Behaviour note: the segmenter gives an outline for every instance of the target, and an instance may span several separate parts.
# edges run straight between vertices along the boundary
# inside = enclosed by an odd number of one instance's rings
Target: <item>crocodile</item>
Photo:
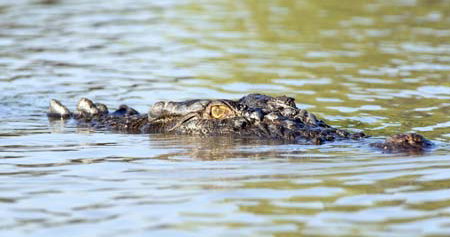
[[[110,112],[105,104],[95,103],[91,100],[86,98],[81,98],[77,105],[76,110],[72,112],[58,100],[52,99],[47,114],[50,119],[75,119],[78,125],[97,129],[110,130],[125,133],[160,133],[183,134],[201,136],[235,136],[262,139],[275,139],[298,144],[311,144],[318,145],[328,142],[343,140],[360,140],[370,137],[362,132],[353,132],[343,129],[333,127],[306,110],[297,107],[294,98],[283,96],[276,97],[260,94],[249,94],[237,100],[219,99],[197,99],[178,102],[168,101],[156,102],[145,115],[126,105],[121,105],[115,112]],[[420,134],[412,133],[406,133],[391,136],[382,141],[378,141],[368,144],[372,147],[387,153],[402,152],[409,152],[416,153],[428,150],[434,144]]]

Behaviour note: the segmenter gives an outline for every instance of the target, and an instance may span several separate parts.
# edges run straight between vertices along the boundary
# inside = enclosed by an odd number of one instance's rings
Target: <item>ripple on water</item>
[[[88,232],[94,236],[181,235],[203,236],[268,235],[376,235],[384,236],[449,235],[449,162],[450,140],[448,104],[449,95],[448,74],[449,50],[445,40],[450,34],[445,12],[447,1],[380,1],[368,3],[361,1],[294,1],[198,1],[186,0],[148,1],[144,0],[84,1],[46,1],[21,0],[1,2],[0,11],[0,147],[0,236],[84,236]],[[88,97],[114,108],[121,104],[128,104],[145,113],[155,101],[203,98],[220,98],[235,99],[249,93],[260,93],[294,96],[299,107],[306,108],[335,126],[384,136],[402,132],[419,131],[435,143],[433,150],[420,155],[384,154],[366,146],[373,140],[328,143],[321,146],[290,144],[270,140],[152,135],[122,134],[76,127],[73,121],[50,123],[44,115],[51,97],[58,99],[74,109],[79,98]]]

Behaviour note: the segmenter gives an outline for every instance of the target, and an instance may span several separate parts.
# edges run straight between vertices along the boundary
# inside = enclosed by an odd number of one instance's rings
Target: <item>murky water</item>
[[[450,0],[342,1],[287,0],[257,1],[206,0],[130,1],[4,1],[0,6],[0,236],[67,236],[207,236],[382,235],[397,236],[450,235],[450,79]],[[381,154],[358,142],[334,143],[318,146],[303,146],[265,141],[156,135],[133,135],[91,131],[57,123],[50,124],[44,114],[51,98],[59,99],[73,108],[80,97],[88,97],[113,107],[126,103],[143,112],[156,101],[201,98],[237,98],[251,92],[295,96],[299,107],[308,109],[335,126],[359,130],[378,137],[412,131],[422,133],[437,145],[433,151],[417,156]]]

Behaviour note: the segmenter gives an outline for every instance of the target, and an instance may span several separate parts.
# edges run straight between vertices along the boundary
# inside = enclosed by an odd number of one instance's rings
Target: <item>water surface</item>
[[[450,108],[450,17],[448,0],[348,1],[279,0],[153,1],[57,1],[0,1],[0,235],[5,236],[124,236],[170,235],[181,236],[221,236],[372,235],[408,236],[421,235],[450,235]],[[143,113],[156,101],[201,98],[222,98],[233,99],[255,92],[273,95],[287,95],[296,98],[298,107],[307,109],[334,126],[367,133],[379,137],[405,132],[419,132],[437,144],[433,150],[422,155],[384,154],[357,142],[332,143],[319,146],[308,146],[248,139],[233,139],[225,137],[204,138],[180,136],[121,134],[78,128],[72,123],[50,123],[44,115],[51,98],[59,99],[73,109],[80,97],[88,97],[113,107],[127,103]]]

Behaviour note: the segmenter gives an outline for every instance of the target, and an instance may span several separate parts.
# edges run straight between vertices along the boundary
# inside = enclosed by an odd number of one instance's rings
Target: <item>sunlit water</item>
[[[347,1],[282,0],[264,1],[199,0],[145,1],[5,1],[0,2],[0,233],[4,236],[192,236],[387,235],[391,236],[450,235],[450,81],[450,0]],[[44,113],[51,98],[59,99],[73,109],[79,97],[88,97],[113,107],[126,103],[143,112],[156,101],[201,98],[236,98],[252,92],[295,97],[299,107],[308,109],[334,126],[363,131],[377,137],[412,131],[421,133],[436,143],[433,150],[422,155],[384,154],[358,142],[331,143],[320,146],[307,146],[260,140],[153,135],[120,134],[76,128],[73,123],[49,123]]]

